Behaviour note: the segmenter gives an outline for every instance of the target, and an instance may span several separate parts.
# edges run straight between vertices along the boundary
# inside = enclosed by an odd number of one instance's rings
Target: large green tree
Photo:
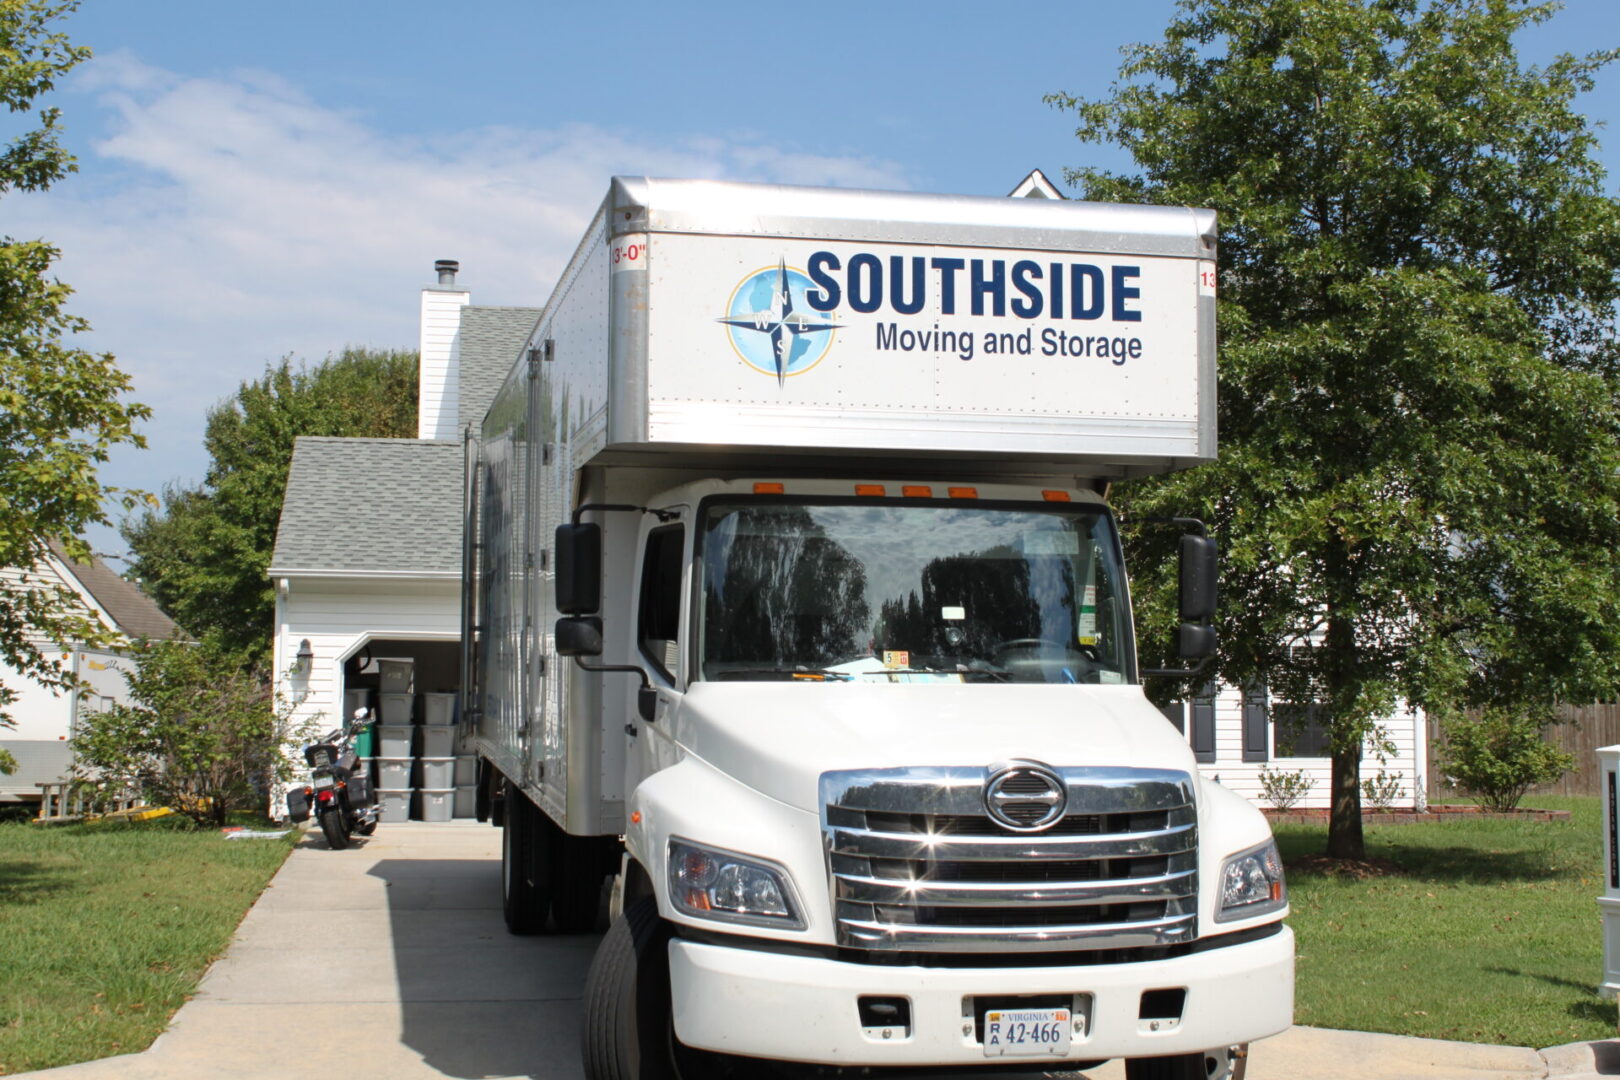
[[[1572,103],[1615,52],[1560,58],[1541,70],[1520,63],[1515,32],[1551,17],[1557,6],[1514,0],[1184,0],[1161,42],[1127,48],[1120,79],[1102,101],[1055,94],[1048,101],[1077,113],[1082,141],[1116,143],[1135,157],[1134,175],[1079,168],[1068,175],[1094,200],[1211,206],[1220,212],[1219,461],[1193,471],[1131,485],[1121,496],[1128,518],[1195,512],[1210,518],[1225,548],[1218,675],[1241,686],[1265,681],[1277,699],[1326,703],[1333,765],[1330,855],[1362,856],[1358,775],[1364,742],[1400,699],[1440,710],[1477,705],[1542,711],[1550,702],[1608,695],[1620,681],[1620,430],[1615,303],[1620,294],[1620,204],[1606,193],[1591,128]],[[1163,529],[1139,533],[1136,560],[1147,593],[1169,594]]]
[[[91,524],[106,523],[108,499],[131,508],[139,494],[102,485],[96,472],[118,444],[145,445],[134,426],[150,412],[125,398],[132,384],[108,354],[95,354],[73,346],[73,339],[89,325],[65,309],[71,290],[50,274],[59,252],[43,240],[6,237],[0,238],[0,568],[8,578],[0,592],[0,660],[26,678],[61,690],[71,687],[74,678],[41,644],[103,641],[108,629],[85,617],[75,598],[32,573],[56,539],[76,558],[90,558],[81,536]],[[54,25],[75,4],[27,0],[0,0],[0,100],[14,117],[29,114],[60,77],[89,56],[89,49],[73,45]],[[72,157],[59,144],[58,110],[45,107],[21,123],[22,131],[0,146],[0,195],[43,191],[75,169]],[[5,708],[16,699],[16,689],[0,685],[0,727],[11,725]]]
[[[261,662],[268,658],[274,606],[274,589],[267,578],[295,439],[299,436],[415,437],[417,422],[417,360],[416,353],[350,348],[313,366],[297,366],[283,359],[208,412],[205,440],[211,463],[201,484],[166,488],[161,507],[125,521],[122,533],[133,554],[131,573],[184,629],[243,662]]]

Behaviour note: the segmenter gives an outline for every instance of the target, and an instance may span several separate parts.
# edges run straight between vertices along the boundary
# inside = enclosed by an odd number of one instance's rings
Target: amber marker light
[[[756,482],[753,487],[754,494],[759,495],[780,495],[785,493],[785,485],[779,482]]]
[[[931,486],[922,485],[906,485],[902,487],[902,494],[905,497],[922,498],[931,498],[933,494]]]
[[[1059,502],[1066,503],[1071,501],[1070,495],[1067,491],[1059,490],[1042,490],[1043,499],[1048,502]]]
[[[976,487],[949,487],[948,492],[949,498],[971,499],[975,499],[979,496]]]
[[[639,825],[642,819],[641,811],[637,810],[631,813],[630,818],[632,824]]]
[[[875,496],[880,497],[886,495],[886,489],[884,485],[878,484],[856,484],[854,489],[857,496]]]

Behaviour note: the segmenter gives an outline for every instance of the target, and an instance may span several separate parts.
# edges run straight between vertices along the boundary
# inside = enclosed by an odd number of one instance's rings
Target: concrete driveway
[[[43,1080],[207,1080],[339,1076],[346,1080],[426,1078],[580,1080],[578,1036],[581,986],[598,938],[593,935],[518,938],[506,934],[499,906],[499,831],[460,821],[450,825],[394,824],[343,852],[329,851],[315,832],[292,854],[166,1034],[146,1052],[24,1075]],[[1302,1028],[1253,1046],[1248,1080],[1532,1080],[1620,1075],[1620,1055],[1613,1044],[1579,1045],[1551,1052]],[[1123,1080],[1118,1062],[1084,1074],[1085,1080]]]

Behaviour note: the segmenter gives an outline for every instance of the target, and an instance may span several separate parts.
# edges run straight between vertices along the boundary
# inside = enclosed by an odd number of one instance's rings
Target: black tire
[[[551,885],[549,845],[545,843],[544,827],[550,824],[528,798],[519,791],[509,789],[506,795],[506,812],[503,827],[502,862],[503,913],[509,932],[516,935],[538,934],[544,931],[551,905]]]
[[[583,989],[582,1058],[586,1080],[737,1080],[740,1076],[759,1077],[762,1063],[691,1049],[680,1044],[674,1035],[668,957],[669,927],[658,915],[656,898],[647,896],[633,902],[608,930],[595,954]],[[732,1067],[739,1061],[753,1067],[743,1073]]]
[[[1126,1080],[1207,1080],[1205,1053],[1199,1053],[1161,1057],[1130,1059],[1125,1061]]]
[[[604,845],[601,838],[570,836],[559,831],[553,848],[554,854],[552,913],[558,932],[566,934],[584,933],[596,930],[601,907],[602,885],[606,874]]]
[[[349,838],[341,808],[335,806],[329,809],[322,810],[319,815],[319,824],[330,848],[334,850],[343,850],[348,846]]]

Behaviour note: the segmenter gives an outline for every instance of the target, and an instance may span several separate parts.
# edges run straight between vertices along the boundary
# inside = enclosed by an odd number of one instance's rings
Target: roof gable
[[[49,545],[52,554],[64,570],[113,623],[113,628],[128,638],[169,639],[179,632],[178,626],[135,584],[120,576],[98,557],[93,556],[90,563],[82,563],[71,558],[59,542],[52,540]]]
[[[384,573],[423,576],[457,575],[461,573],[462,501],[464,450],[461,441],[405,439],[306,437],[296,439],[269,575],[294,577],[302,573],[363,575]]]
[[[458,430],[479,426],[508,374],[522,354],[541,312],[541,308],[480,306],[469,305],[461,310],[458,384],[459,388]]]

